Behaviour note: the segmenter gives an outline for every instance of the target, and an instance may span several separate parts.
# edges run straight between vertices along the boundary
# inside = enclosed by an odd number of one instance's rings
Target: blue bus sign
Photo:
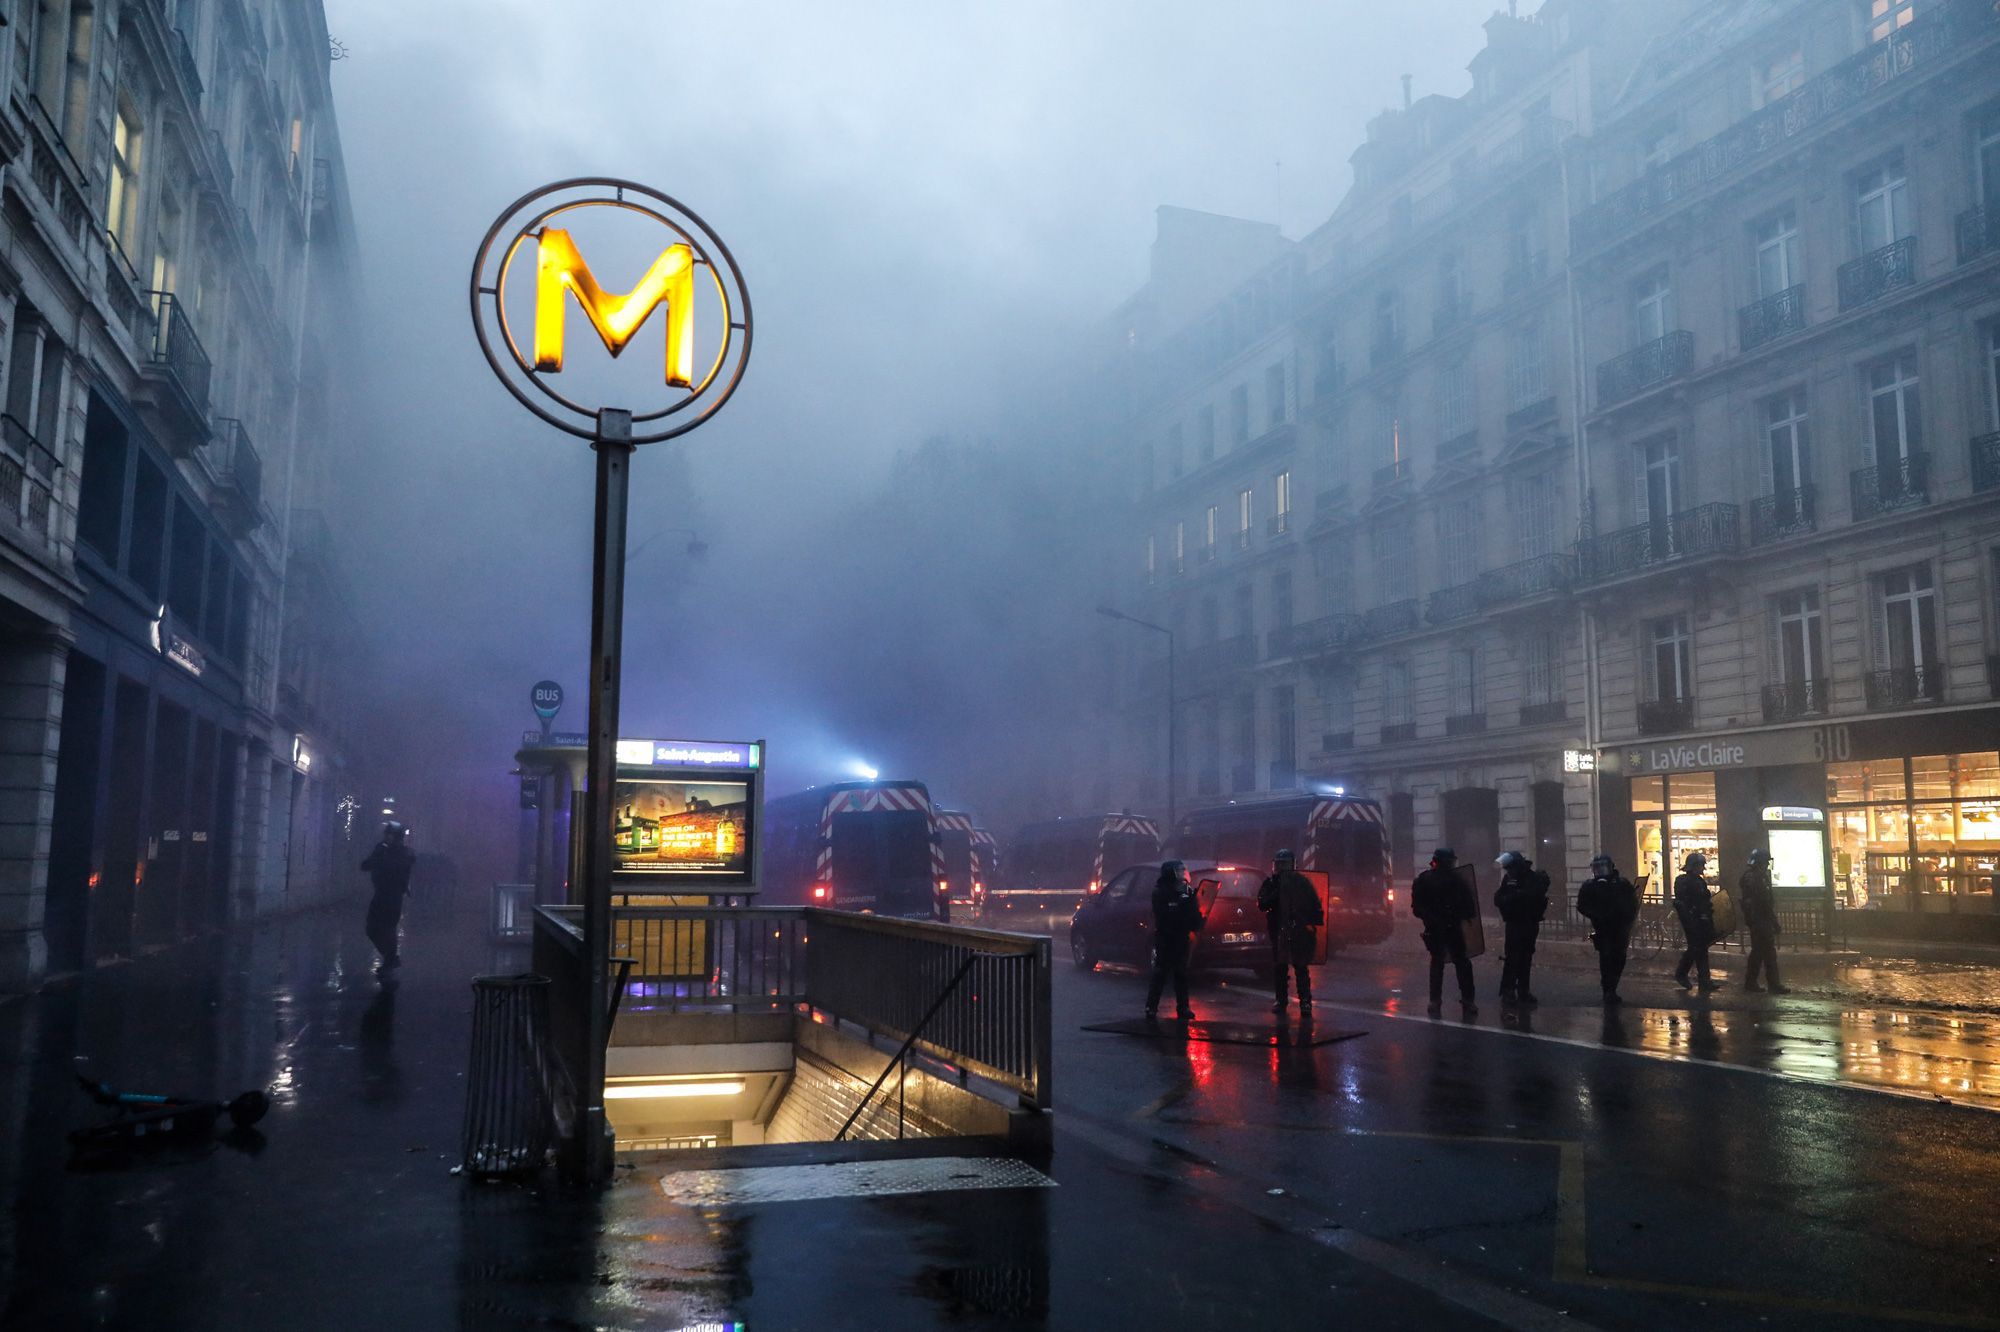
[[[552,721],[560,710],[564,699],[564,692],[560,684],[551,680],[542,680],[531,688],[531,704],[536,715],[544,722]]]

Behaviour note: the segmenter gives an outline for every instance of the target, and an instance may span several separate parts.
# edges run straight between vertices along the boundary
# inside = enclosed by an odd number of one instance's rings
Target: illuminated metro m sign
[[[470,293],[476,334],[489,365],[515,398],[551,425],[583,438],[600,439],[604,412],[630,413],[630,443],[656,442],[683,434],[711,416],[734,392],[748,362],[752,329],[749,296],[730,251],[704,221],[669,196],[630,181],[580,177],[546,186],[519,198],[492,224],[476,255]],[[614,362],[656,321],[664,330],[664,359],[659,377],[634,371],[618,379],[617,401],[581,401],[584,389],[559,387],[575,353],[566,336],[574,302]],[[615,278],[613,265],[630,262],[630,226],[636,218],[660,237],[637,252],[647,266],[629,290],[607,289],[597,273]],[[618,224],[615,246],[604,241],[605,228]],[[604,376],[584,376],[601,393]]]

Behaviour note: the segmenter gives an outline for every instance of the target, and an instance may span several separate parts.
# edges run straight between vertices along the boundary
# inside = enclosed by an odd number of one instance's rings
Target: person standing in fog
[[[1685,990],[1691,988],[1690,971],[1698,973],[1700,993],[1708,994],[1720,985],[1712,979],[1709,951],[1715,940],[1713,905],[1704,876],[1706,856],[1699,852],[1690,852],[1685,859],[1682,873],[1676,878],[1673,888],[1673,903],[1686,940],[1686,946],[1675,972],[1676,982]]]
[[[1273,873],[1261,884],[1256,902],[1267,918],[1275,980],[1275,1000],[1271,1010],[1282,1015],[1287,1009],[1288,971],[1294,975],[1302,1020],[1312,1020],[1310,965],[1316,950],[1316,932],[1324,923],[1324,914],[1315,885],[1296,871],[1294,852],[1282,849],[1275,855]]]
[[[1429,954],[1429,1016],[1440,1016],[1444,966],[1448,960],[1456,971],[1464,1016],[1477,1016],[1471,963],[1466,951],[1463,924],[1477,914],[1478,904],[1468,884],[1455,873],[1456,855],[1451,847],[1436,848],[1428,869],[1414,878],[1411,895],[1411,912],[1423,925],[1423,939]]]
[[[1158,1004],[1167,979],[1171,976],[1175,992],[1178,1021],[1188,1021],[1194,1017],[1189,1002],[1187,967],[1191,938],[1202,926],[1203,916],[1198,898],[1187,877],[1182,861],[1174,860],[1163,863],[1151,899],[1154,923],[1153,942],[1153,964],[1145,1010],[1147,1020],[1156,1019]]]
[[[1503,875],[1493,899],[1504,926],[1501,990],[1502,1002],[1534,1007],[1539,1002],[1529,988],[1530,972],[1540,926],[1548,908],[1550,883],[1548,875],[1534,868],[1531,861],[1519,852],[1506,851],[1495,860]]]
[[[1790,990],[1780,982],[1776,944],[1780,928],[1770,874],[1770,853],[1761,847],[1750,853],[1747,866],[1739,880],[1739,902],[1751,939],[1744,990],[1755,992],[1766,988],[1758,983],[1760,974],[1768,976],[1770,993],[1785,994]]]
[[[377,975],[386,977],[400,968],[399,936],[400,920],[415,858],[406,844],[406,830],[402,824],[393,821],[384,825],[381,839],[359,867],[371,877],[373,892],[366,914],[365,933],[378,952]]]
[[[1638,890],[1633,883],[1619,874],[1611,857],[1601,853],[1591,861],[1592,877],[1583,884],[1576,899],[1576,911],[1593,925],[1591,939],[1597,951],[1603,1004],[1609,1007],[1621,1003],[1618,986],[1627,961],[1631,933],[1640,911]]]

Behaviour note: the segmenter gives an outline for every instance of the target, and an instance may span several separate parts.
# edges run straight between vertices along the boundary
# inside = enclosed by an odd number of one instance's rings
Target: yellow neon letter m
[[[616,358],[657,306],[666,305],[665,383],[675,387],[692,387],[693,322],[693,252],[685,242],[671,245],[658,257],[633,290],[620,296],[601,289],[566,229],[544,228],[538,235],[538,271],[535,320],[535,363],[538,371],[561,372],[564,363],[565,291],[573,293],[610,354]]]

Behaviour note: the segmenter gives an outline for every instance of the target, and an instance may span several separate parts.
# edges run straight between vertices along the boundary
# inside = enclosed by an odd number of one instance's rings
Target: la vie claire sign
[[[1741,768],[1838,761],[1848,757],[1852,747],[1846,726],[1834,725],[1629,746],[1605,753],[1603,767],[1610,769],[1614,764],[1628,776],[1675,772]]]

